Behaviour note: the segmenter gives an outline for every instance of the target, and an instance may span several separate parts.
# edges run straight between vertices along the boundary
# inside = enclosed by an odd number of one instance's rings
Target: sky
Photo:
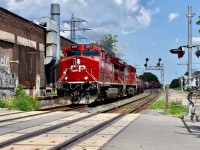
[[[144,66],[146,58],[149,58],[148,65],[155,66],[158,62],[158,58],[162,59],[161,63],[164,67],[164,84],[170,84],[172,80],[181,76],[187,71],[188,49],[185,49],[185,55],[180,59],[175,55],[170,53],[169,50],[177,48],[183,45],[188,45],[188,19],[186,15],[188,12],[188,6],[192,6],[192,12],[195,13],[192,19],[192,45],[200,45],[200,33],[197,31],[200,29],[200,25],[195,25],[200,15],[200,0],[0,0],[0,6],[18,15],[36,23],[41,22],[42,18],[46,17],[50,17],[50,11],[51,3],[59,3],[61,11],[61,30],[67,30],[69,26],[62,21],[69,21],[73,13],[75,18],[86,20],[87,22],[80,24],[81,27],[90,28],[91,30],[79,32],[75,32],[77,36],[88,38],[84,40],[77,40],[76,43],[91,43],[103,36],[108,34],[117,35],[117,44],[118,54],[122,60],[126,61],[127,63],[136,67],[138,75],[142,74],[145,72],[151,72],[157,76],[160,81],[161,74],[160,70],[153,71],[145,70]],[[200,69],[200,58],[197,58],[195,54],[196,48],[192,48],[192,69],[196,71]],[[61,31],[61,35],[69,38],[69,31]]]

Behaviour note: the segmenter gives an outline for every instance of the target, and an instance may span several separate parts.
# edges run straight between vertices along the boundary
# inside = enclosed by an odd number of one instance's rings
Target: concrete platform
[[[161,150],[188,150],[190,149],[195,150],[199,150],[200,146],[200,122],[191,122],[185,121],[185,125],[183,120],[178,118],[167,116],[152,114],[144,114],[139,117],[139,118],[135,120],[122,132],[105,145],[102,149],[105,150]]]
[[[152,111],[147,111],[144,113],[135,120],[124,130],[114,138],[107,143],[102,149],[105,150],[163,150],[200,150],[200,122],[192,121],[191,122],[190,117],[184,117],[184,119],[177,118],[170,116],[166,116],[162,115],[158,112]],[[187,93],[173,90],[169,89],[169,101],[174,100],[181,100],[183,105],[188,106]],[[196,103],[196,112],[199,116],[200,112],[200,99],[193,99]],[[167,94],[163,93],[162,94],[159,99],[165,100]]]

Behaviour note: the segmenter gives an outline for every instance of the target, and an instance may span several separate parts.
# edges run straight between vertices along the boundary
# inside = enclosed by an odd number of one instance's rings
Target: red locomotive
[[[58,82],[58,97],[65,97],[73,103],[77,104],[81,102],[90,103],[94,101],[103,100],[111,98],[119,98],[123,97],[127,95],[132,95],[139,92],[143,92],[143,81],[136,77],[136,70],[133,66],[129,65],[125,62],[118,58],[114,56],[114,53],[107,51],[103,48],[94,44],[76,44],[66,47],[63,52],[64,56],[60,63],[60,79]]]

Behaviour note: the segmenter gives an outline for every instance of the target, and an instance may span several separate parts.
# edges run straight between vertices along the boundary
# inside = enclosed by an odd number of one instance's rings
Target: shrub
[[[36,110],[41,108],[41,106],[38,100],[33,98],[26,94],[25,90],[23,89],[23,85],[19,84],[15,91],[15,97],[17,98],[13,99],[9,100],[11,101],[6,100],[6,107],[10,108],[8,109],[13,109],[25,111]]]
[[[17,88],[15,90],[15,95],[17,98],[20,97],[25,97],[27,95],[24,89],[22,88],[24,88],[23,85],[19,84]]]
[[[0,108],[5,108],[6,107],[6,103],[5,100],[1,99],[0,102]]]

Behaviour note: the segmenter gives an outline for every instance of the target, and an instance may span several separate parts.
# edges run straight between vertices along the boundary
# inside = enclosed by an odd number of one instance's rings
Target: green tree
[[[105,35],[103,36],[99,39],[95,41],[95,45],[96,44],[105,48],[106,50],[111,51],[115,50],[116,48],[116,44],[118,41],[117,39],[117,35],[107,34],[109,35]]]
[[[180,87],[180,84],[179,79],[173,79],[170,85],[170,88],[175,88]]]
[[[146,72],[141,76],[144,80],[145,81],[154,81],[159,82],[159,81],[156,75],[155,75],[150,72]]]

